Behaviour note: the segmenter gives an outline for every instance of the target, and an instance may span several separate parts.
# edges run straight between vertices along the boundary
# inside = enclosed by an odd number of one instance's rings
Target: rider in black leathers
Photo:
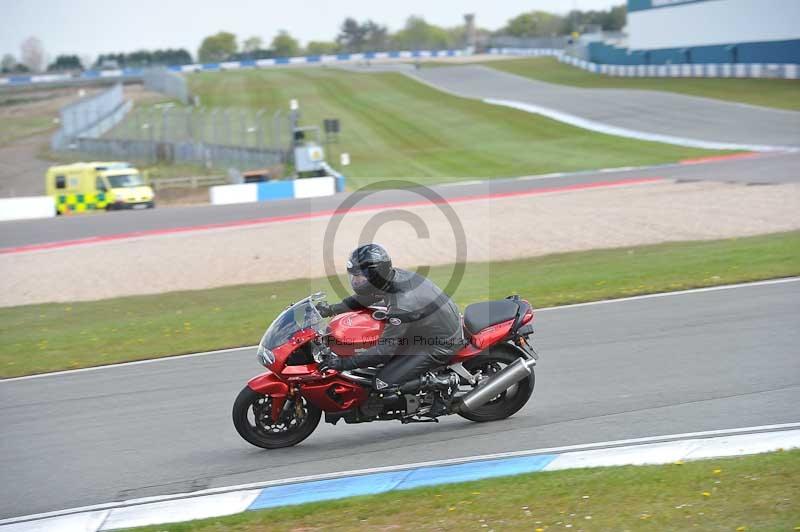
[[[353,251],[347,265],[348,274],[355,294],[334,305],[316,305],[323,317],[368,307],[381,301],[387,308],[387,324],[377,345],[353,356],[341,358],[333,355],[320,364],[320,370],[346,370],[384,365],[376,374],[375,387],[378,391],[414,381],[423,382],[419,379],[429,371],[446,363],[449,358],[464,345],[461,321],[458,308],[447,295],[431,281],[415,273],[393,267],[391,259],[385,249],[376,244],[365,244]],[[427,380],[435,385],[436,377],[426,376]]]

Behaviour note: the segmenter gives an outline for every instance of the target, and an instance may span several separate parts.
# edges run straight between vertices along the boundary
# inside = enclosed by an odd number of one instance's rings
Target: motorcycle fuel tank
[[[348,356],[375,345],[380,337],[385,326],[385,321],[373,319],[370,309],[339,314],[329,324],[329,345],[336,354],[342,356]]]

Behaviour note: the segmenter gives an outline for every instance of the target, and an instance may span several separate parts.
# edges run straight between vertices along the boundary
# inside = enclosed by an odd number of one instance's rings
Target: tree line
[[[422,16],[410,16],[399,31],[390,32],[387,27],[369,19],[361,22],[349,16],[340,24],[338,33],[332,41],[309,41],[304,48],[288,31],[282,30],[267,44],[260,36],[251,36],[240,42],[235,34],[223,30],[204,38],[197,52],[197,61],[204,63],[263,59],[304,55],[319,55],[373,51],[462,48],[466,43],[466,27],[462,25],[447,28],[428,23]],[[624,27],[626,20],[626,7],[621,5],[605,10],[571,11],[564,15],[538,11],[525,12],[512,18],[501,28],[493,32],[482,28],[475,29],[477,35],[484,41],[493,36],[538,37],[564,35],[582,31],[588,26],[598,26],[607,31],[619,31]],[[61,54],[46,66],[47,71],[70,71],[88,68],[130,68],[163,65],[191,64],[195,61],[189,51],[181,49],[143,50],[127,53],[107,53],[99,55],[94,62],[69,54]],[[31,36],[22,43],[20,61],[10,54],[3,56],[0,68],[3,73],[24,72],[40,72],[45,70],[45,55],[41,40]]]
[[[280,31],[267,46],[259,36],[249,37],[239,44],[235,34],[223,31],[205,38],[198,51],[198,60],[203,63],[238,60],[251,60],[308,55],[319,55],[373,51],[377,52],[400,49],[444,49],[464,46],[464,27],[444,28],[426,22],[422,17],[414,16],[408,18],[403,28],[394,33],[390,33],[387,27],[372,20],[358,21],[352,18],[347,18],[341,23],[338,35],[332,41],[311,41],[303,48],[299,41],[284,30]]]
[[[521,14],[509,20],[505,26],[493,34],[497,35],[526,38],[568,35],[574,32],[582,32],[589,26],[597,26],[606,31],[619,31],[626,25],[626,5],[614,6],[608,10],[593,10],[587,11],[573,10],[563,16],[541,11],[532,11]]]
[[[283,29],[274,37],[269,46],[265,48],[263,39],[257,36],[247,38],[239,45],[235,34],[223,31],[205,38],[198,51],[198,61],[205,63],[232,60],[247,60],[306,55],[320,55],[341,53],[376,52],[405,49],[450,49],[463,47],[466,42],[466,27],[462,25],[447,28],[428,23],[422,16],[410,16],[403,27],[392,34],[386,26],[369,19],[360,22],[350,16],[341,23],[338,35],[332,41],[311,41],[303,49],[298,41]],[[619,31],[624,27],[626,20],[626,6],[620,5],[607,10],[571,11],[563,16],[541,11],[534,11],[523,13],[509,20],[505,26],[494,32],[476,27],[476,33],[485,38],[493,36],[534,37],[564,35],[580,32],[589,25],[597,26],[606,31]]]
[[[44,68],[44,51],[40,40],[31,37],[23,43],[20,62],[11,54],[5,54],[0,62],[0,70],[4,73],[40,72],[44,70],[49,72],[81,71],[88,68],[99,69],[136,68],[154,66],[159,66],[189,64],[193,62],[191,54],[185,49],[141,50],[128,53],[114,53],[100,54],[94,62],[73,54],[60,54]]]
[[[191,64],[193,61],[191,54],[185,49],[158,49],[153,51],[143,50],[136,51],[129,53],[112,53],[99,55],[92,66],[95,68],[136,68],[152,66],[158,66]]]

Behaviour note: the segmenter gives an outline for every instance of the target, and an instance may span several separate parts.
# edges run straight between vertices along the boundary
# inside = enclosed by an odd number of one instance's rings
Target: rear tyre
[[[503,392],[484,405],[472,411],[459,412],[460,416],[472,421],[481,422],[501,420],[511,416],[525,406],[533,392],[535,383],[535,376],[532,367],[530,376],[525,378]],[[482,376],[489,376],[499,371],[506,366],[514,362],[519,356],[514,350],[500,347],[494,347],[488,351],[463,363],[464,367],[472,373],[481,371]]]
[[[272,398],[254,391],[246,385],[239,394],[234,402],[232,414],[234,426],[243,439],[255,446],[267,449],[273,449],[293,446],[307,438],[315,429],[320,422],[321,410],[308,402],[303,398],[299,396],[300,405],[290,403],[288,411],[276,423],[271,419]],[[294,400],[288,397],[287,402]]]

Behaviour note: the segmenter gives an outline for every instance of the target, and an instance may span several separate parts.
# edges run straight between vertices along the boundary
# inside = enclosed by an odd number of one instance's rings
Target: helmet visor
[[[349,277],[351,287],[356,291],[362,289],[368,285],[369,283],[366,276],[361,273],[354,274],[350,272]]]

